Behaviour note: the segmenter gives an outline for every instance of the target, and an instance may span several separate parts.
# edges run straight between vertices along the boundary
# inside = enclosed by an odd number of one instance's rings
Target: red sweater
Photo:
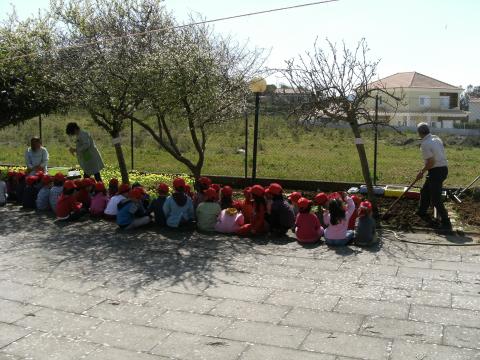
[[[304,243],[308,243],[318,241],[321,233],[320,229],[321,227],[320,222],[316,214],[310,213],[298,213],[296,220],[296,236],[298,241]]]
[[[57,202],[56,213],[57,218],[64,219],[68,217],[72,212],[77,212],[82,208],[82,204],[76,201],[76,197],[72,195],[67,195],[61,194]]]
[[[77,192],[76,196],[76,200],[82,204],[83,204],[84,207],[89,208],[90,208],[91,202],[91,196],[89,192],[85,189],[81,189]]]

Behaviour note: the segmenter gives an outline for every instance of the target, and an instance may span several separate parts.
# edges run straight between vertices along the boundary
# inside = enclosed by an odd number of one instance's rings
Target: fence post
[[[131,127],[130,131],[131,143],[131,169],[134,170],[134,137],[133,128],[134,126],[133,119],[131,119]]]
[[[257,155],[258,143],[259,111],[259,107],[260,93],[256,91],[255,96],[255,112],[254,133],[253,155],[252,181],[252,185],[254,183],[256,179],[257,165]]]
[[[378,147],[378,106],[379,98],[377,93],[375,101],[375,114],[374,135],[374,174],[373,179],[375,187],[377,184],[377,167]]]
[[[244,164],[244,172],[245,178],[247,181],[248,177],[248,138],[249,134],[248,123],[248,113],[249,112],[245,111],[245,145]]]

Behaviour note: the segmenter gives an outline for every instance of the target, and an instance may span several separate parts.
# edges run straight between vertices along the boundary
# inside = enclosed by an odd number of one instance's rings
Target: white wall
[[[469,113],[470,111],[469,117],[469,121],[472,122],[476,121],[477,119],[480,120],[480,102],[470,102],[469,107]]]

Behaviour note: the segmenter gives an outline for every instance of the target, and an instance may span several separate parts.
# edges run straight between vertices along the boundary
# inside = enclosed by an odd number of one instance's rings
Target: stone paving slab
[[[456,247],[411,244],[395,242],[389,231],[380,235],[383,241],[375,250],[350,247],[332,249],[322,245],[311,248],[303,248],[290,239],[242,239],[220,235],[150,229],[140,232],[121,232],[108,222],[86,220],[80,224],[58,225],[47,216],[38,216],[8,207],[0,210],[0,217],[7,225],[0,227],[0,359],[118,360],[193,359],[271,360],[434,359],[480,359],[480,247]],[[446,244],[479,242],[473,237],[457,238],[418,233],[396,235],[408,240]]]

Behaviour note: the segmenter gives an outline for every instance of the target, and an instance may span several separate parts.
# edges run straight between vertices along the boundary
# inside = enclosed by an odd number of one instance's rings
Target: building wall
[[[473,122],[479,120],[480,120],[480,102],[470,102],[469,107],[469,113],[470,111],[469,117],[469,121]]]

